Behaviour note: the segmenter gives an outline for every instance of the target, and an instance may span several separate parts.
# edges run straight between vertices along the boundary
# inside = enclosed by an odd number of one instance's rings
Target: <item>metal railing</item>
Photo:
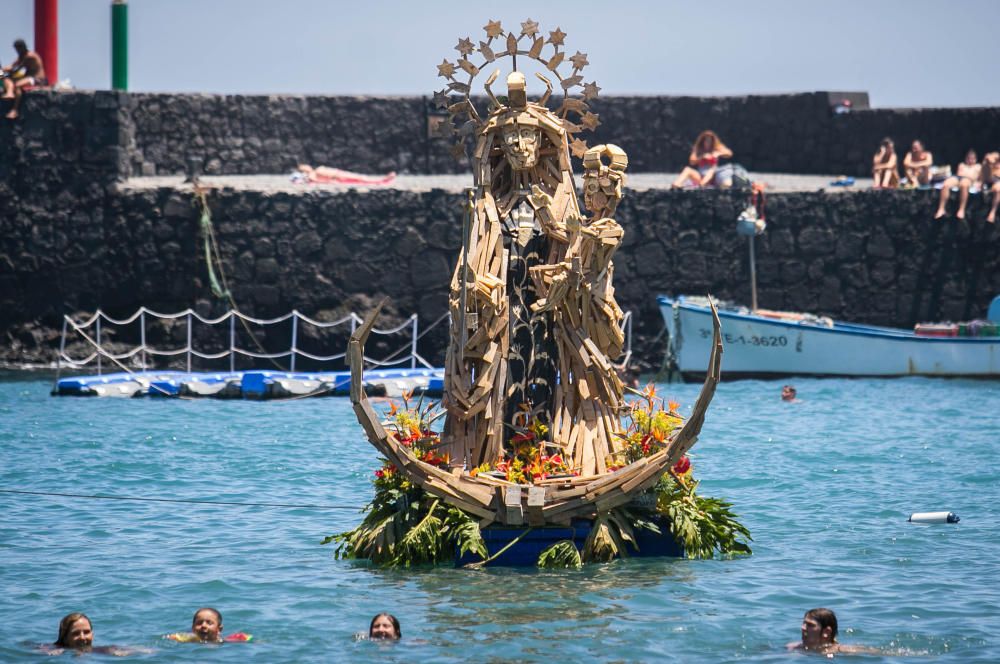
[[[300,321],[322,329],[350,325],[351,334],[364,320],[353,312],[336,321],[317,321],[295,310],[278,318],[260,319],[251,317],[233,309],[216,318],[206,318],[191,309],[171,314],[159,313],[142,306],[138,311],[124,319],[114,319],[99,309],[91,317],[79,322],[64,314],[57,367],[60,371],[64,364],[72,368],[81,368],[96,360],[98,374],[103,374],[103,358],[120,361],[140,355],[138,364],[144,372],[149,368],[149,356],[185,356],[187,372],[191,371],[193,357],[209,360],[229,357],[229,371],[235,371],[236,355],[262,359],[289,358],[289,371],[295,371],[296,360],[299,356],[320,362],[328,362],[346,358],[345,352],[328,355],[317,355],[298,348],[299,325]],[[291,342],[288,350],[273,353],[253,351],[237,346],[236,319],[260,326],[270,326],[291,320]],[[398,326],[385,329],[373,328],[372,333],[378,335],[395,335],[410,327],[409,353],[393,360],[400,351],[379,360],[366,356],[364,360],[372,366],[391,366],[409,362],[411,368],[416,368],[419,364],[427,368],[434,368],[417,351],[419,332],[418,316],[414,314]],[[178,348],[153,348],[146,343],[147,318],[162,320],[186,319],[186,344]],[[219,325],[228,322],[229,349],[214,353],[198,351],[193,345],[193,324],[195,320],[207,325]],[[120,326],[134,324],[138,319],[140,344],[124,352],[114,354],[104,347],[102,336],[102,321]],[[66,354],[67,335],[71,330],[85,338],[95,349],[91,354],[82,358],[72,358]],[[91,327],[95,329],[93,339],[88,333]]]

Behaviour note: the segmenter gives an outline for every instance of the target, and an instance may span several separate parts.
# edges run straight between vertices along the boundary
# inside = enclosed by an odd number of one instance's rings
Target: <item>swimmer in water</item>
[[[802,650],[830,656],[840,653],[847,654],[882,654],[881,651],[864,646],[842,644],[837,641],[838,625],[836,616],[833,611],[825,608],[816,608],[805,612],[801,626],[801,641],[789,643],[787,647],[790,650]]]
[[[396,617],[388,613],[380,613],[372,619],[369,630],[368,638],[372,640],[399,640],[401,637],[401,630],[399,621]]]
[[[791,402],[797,401],[796,397],[797,393],[796,388],[790,385],[784,385],[782,388],[781,397],[782,401]]]
[[[92,647],[93,639],[93,630],[91,621],[86,615],[80,612],[74,612],[65,616],[60,623],[57,641],[53,645],[60,648],[67,648],[81,650],[88,650]]]
[[[180,642],[218,643],[227,642],[250,642],[253,637],[249,634],[238,632],[226,636],[222,636],[223,625],[221,613],[216,608],[204,607],[197,610],[192,620],[192,628],[190,633],[176,633],[167,635],[163,638]]]
[[[89,617],[80,612],[74,612],[65,616],[60,622],[57,641],[52,644],[45,644],[40,648],[49,655],[57,655],[73,649],[78,652],[92,652],[117,656],[124,656],[142,653],[152,653],[152,650],[141,648],[127,648],[116,645],[93,647],[93,628]]]
[[[185,642],[222,643],[222,617],[219,611],[210,607],[205,607],[197,610],[192,620],[191,633],[181,633],[169,634],[165,638],[176,641]]]

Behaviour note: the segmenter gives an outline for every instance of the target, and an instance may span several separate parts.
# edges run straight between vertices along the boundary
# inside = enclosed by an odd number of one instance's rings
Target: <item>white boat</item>
[[[929,376],[1000,377],[1000,336],[982,337],[940,337],[919,335],[910,330],[846,323],[808,315],[753,311],[745,307],[724,306],[719,306],[723,337],[722,379],[759,378],[793,375],[883,377],[918,375]],[[659,296],[658,301],[669,333],[668,364],[687,379],[705,375],[705,360],[711,350],[712,317],[707,298]],[[989,319],[995,322],[999,320],[1000,300],[999,296],[990,308]]]

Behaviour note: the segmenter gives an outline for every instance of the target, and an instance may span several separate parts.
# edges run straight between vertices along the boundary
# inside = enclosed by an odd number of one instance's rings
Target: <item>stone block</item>
[[[835,238],[834,234],[830,229],[814,227],[804,228],[799,234],[798,239],[798,245],[799,249],[802,254],[815,256],[835,253]]]
[[[319,252],[323,247],[319,234],[314,231],[307,231],[296,236],[293,243],[293,249],[296,254],[301,257],[306,257],[311,256]]]
[[[267,284],[272,284],[277,282],[281,271],[279,264],[274,258],[263,258],[255,261],[255,277],[257,282]]]
[[[893,258],[896,254],[892,241],[886,233],[880,230],[876,230],[869,239],[867,245],[867,255],[878,258]]]

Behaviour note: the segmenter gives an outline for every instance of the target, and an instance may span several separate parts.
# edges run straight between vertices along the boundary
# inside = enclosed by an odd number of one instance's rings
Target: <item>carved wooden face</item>
[[[606,207],[608,203],[608,199],[602,190],[598,171],[588,171],[584,173],[583,184],[585,208],[592,212],[598,212]]]
[[[531,168],[537,163],[540,138],[539,128],[528,125],[511,124],[503,127],[502,134],[503,141],[502,145],[504,153],[513,170],[519,171]]]

